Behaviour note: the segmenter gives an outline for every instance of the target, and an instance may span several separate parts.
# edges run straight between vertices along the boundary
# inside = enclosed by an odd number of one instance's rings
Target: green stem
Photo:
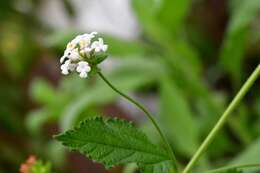
[[[245,165],[232,166],[224,167],[208,171],[205,173],[216,173],[228,170],[229,169],[238,169],[251,168],[255,168],[260,167],[260,164],[243,164]]]
[[[158,125],[153,117],[153,116],[146,108],[136,101],[127,95],[120,91],[108,81],[104,75],[100,72],[98,72],[98,75],[103,79],[105,83],[109,85],[113,90],[126,99],[136,106],[146,114],[146,115],[152,123],[158,132],[164,143],[166,148],[168,151],[171,157],[173,164],[174,169],[176,173],[177,173],[177,164],[175,156],[173,151],[170,145],[163,134]]]
[[[260,63],[251,75],[244,84],[238,93],[221,116],[221,117],[209,134],[196,152],[188,164],[185,168],[183,172],[183,173],[187,173],[191,171],[191,170],[195,165],[198,161],[199,159],[211,143],[212,141],[225,123],[230,114],[236,107],[243,98],[248,91],[254,83],[260,74]]]

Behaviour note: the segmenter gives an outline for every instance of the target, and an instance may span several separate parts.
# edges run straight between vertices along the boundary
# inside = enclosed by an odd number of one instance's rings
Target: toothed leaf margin
[[[117,165],[122,164],[131,163],[136,162],[140,167],[142,172],[147,172],[147,170],[159,170],[155,173],[164,173],[168,166],[160,163],[169,161],[170,157],[164,149],[157,146],[151,143],[148,139],[145,134],[136,128],[132,123],[122,120],[115,118],[111,118],[95,117],[81,122],[80,125],[71,130],[69,130],[64,133],[60,134],[54,137],[59,141],[62,142],[63,145],[74,151],[78,151],[86,156],[92,160],[103,164],[106,168],[110,168]]]

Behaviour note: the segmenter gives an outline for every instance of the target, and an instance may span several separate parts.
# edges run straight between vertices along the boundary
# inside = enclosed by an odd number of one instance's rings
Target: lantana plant
[[[98,65],[109,56],[106,52],[108,48],[101,37],[99,37],[97,32],[93,32],[88,34],[79,35],[69,42],[63,55],[60,60],[61,64],[61,70],[62,74],[67,75],[73,72],[77,72],[81,78],[85,78],[97,75],[112,89],[120,95],[129,101],[142,111],[152,123],[163,141],[164,147],[153,144],[144,133],[139,130],[129,121],[112,118],[96,117],[82,121],[79,125],[74,128],[54,137],[72,150],[76,150],[85,155],[94,161],[101,163],[107,168],[109,168],[120,164],[135,163],[137,164],[141,173],[187,173],[191,172],[195,165],[211,143],[225,123],[231,112],[234,110],[256,80],[260,74],[260,66],[259,64],[227,108],[221,116],[219,120],[201,145],[185,168],[181,171],[173,150],[160,128],[154,117],[144,106],[115,87],[103,74]],[[251,164],[233,166],[207,171],[210,172],[229,172],[238,173],[243,169],[249,167],[260,167],[256,162]]]

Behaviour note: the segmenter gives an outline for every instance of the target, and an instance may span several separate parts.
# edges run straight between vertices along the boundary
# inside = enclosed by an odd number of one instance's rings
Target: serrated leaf
[[[56,136],[56,139],[63,143],[66,146],[73,150],[76,150],[85,155],[91,159],[103,164],[108,168],[116,165],[135,162],[144,165],[149,164],[153,164],[165,161],[170,160],[168,155],[165,150],[162,149],[151,143],[145,135],[130,123],[122,120],[116,119],[106,119],[99,117],[91,119],[82,122],[76,129],[69,130],[63,134]]]

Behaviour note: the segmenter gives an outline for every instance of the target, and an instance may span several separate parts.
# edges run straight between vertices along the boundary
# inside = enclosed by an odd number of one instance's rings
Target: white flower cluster
[[[96,37],[97,33],[98,32],[93,32],[89,34],[87,34],[79,35],[67,44],[66,50],[64,51],[64,55],[62,56],[60,60],[61,66],[61,70],[62,74],[66,75],[70,73],[71,72],[76,71],[78,72],[80,77],[82,78],[86,78],[91,70],[91,68],[88,62],[88,58],[90,58],[96,54],[105,53],[109,45],[105,45],[102,38],[97,38],[99,39],[95,41],[91,41]]]

